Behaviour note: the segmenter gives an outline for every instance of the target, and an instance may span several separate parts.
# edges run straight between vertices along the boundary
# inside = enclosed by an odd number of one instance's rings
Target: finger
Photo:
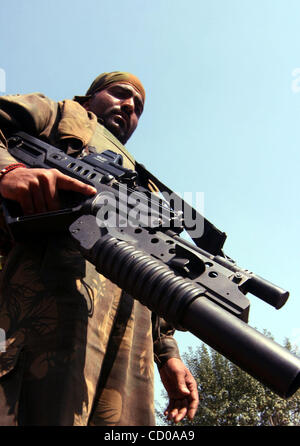
[[[169,413],[168,419],[171,420],[175,420],[178,414],[178,410],[179,409],[175,408]]]
[[[41,187],[39,182],[33,182],[35,183],[31,183],[29,193],[30,193],[34,208],[34,213],[42,213],[47,211],[47,208],[42,188]]]
[[[199,400],[198,391],[195,383],[195,388],[193,385],[193,388],[188,399],[188,408],[187,415],[190,420],[192,420],[194,417],[197,411],[199,403]]]
[[[96,193],[97,193],[97,191],[94,187],[84,183],[80,181],[63,174],[61,172],[57,171],[57,175],[56,184],[59,189],[67,190],[71,190],[75,192],[81,193],[85,195],[92,195]]]
[[[186,398],[184,399],[179,399],[174,401],[174,407],[170,415],[170,419],[175,423],[178,423],[186,416],[188,408],[188,402]]]
[[[188,412],[187,416],[191,421],[193,419],[196,413],[198,407],[199,401],[199,397],[198,393],[197,384],[195,380],[189,371],[189,375],[187,379],[187,385],[190,391],[189,402]]]
[[[170,414],[171,415],[171,419],[176,423],[178,422],[186,415],[187,411],[188,403],[187,399],[176,399],[173,404],[174,408],[172,410]]]
[[[189,401],[194,402],[197,406],[199,402],[199,398],[198,391],[196,383],[195,382],[195,386],[190,387],[190,390]]]
[[[175,403],[176,403],[175,399],[170,399],[169,402],[169,404],[166,410],[165,410],[164,414],[167,418],[167,419],[171,420],[177,415],[178,411],[178,410]]]
[[[189,404],[188,408],[187,415],[190,420],[192,420],[194,417],[197,411],[199,401],[197,400],[199,399],[195,399]]]
[[[173,410],[174,404],[172,399],[169,400],[169,404],[168,406],[164,412],[164,415],[168,417],[172,410]]]
[[[29,215],[34,214],[35,210],[35,209],[31,194],[28,193],[28,191],[26,192],[22,193],[19,193],[18,201],[21,207],[24,214],[25,215]]]
[[[190,391],[188,387],[185,373],[178,373],[176,377],[177,381],[177,395],[178,393],[182,394],[177,396],[179,397],[181,396],[183,397],[188,396],[190,393]]]
[[[184,400],[178,400],[176,406],[177,404],[177,413],[175,416],[173,421],[176,423],[180,422],[186,415],[188,410],[188,400],[186,399],[182,399]]]
[[[48,211],[54,211],[59,209],[60,208],[60,204],[58,196],[58,191],[56,187],[56,180],[53,180],[53,177],[44,176],[46,177],[41,177],[40,182],[44,197],[46,205]]]

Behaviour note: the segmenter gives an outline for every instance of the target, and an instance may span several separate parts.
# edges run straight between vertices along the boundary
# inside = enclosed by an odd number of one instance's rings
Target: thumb
[[[188,395],[190,394],[190,390],[188,388],[186,384],[185,377],[185,376],[180,374],[177,378],[178,384],[178,388],[181,393]]]

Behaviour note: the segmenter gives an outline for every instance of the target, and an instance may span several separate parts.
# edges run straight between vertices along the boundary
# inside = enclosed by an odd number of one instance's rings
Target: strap
[[[15,169],[20,167],[24,168],[28,168],[27,167],[25,164],[21,163],[14,163],[5,167],[1,170],[0,171],[0,180],[2,179],[4,175],[5,175],[9,172]]]
[[[198,238],[193,236],[193,232],[191,228],[186,226],[183,220],[183,224],[186,231],[191,237],[196,246],[214,255],[223,255],[222,250],[225,241],[227,237],[225,233],[221,231],[217,228],[197,211],[158,179],[141,164],[136,161],[136,170],[139,176],[146,182],[153,181],[161,193],[166,192],[174,197],[178,203],[181,203],[181,209],[183,209],[189,213],[194,221],[203,221],[203,234]]]

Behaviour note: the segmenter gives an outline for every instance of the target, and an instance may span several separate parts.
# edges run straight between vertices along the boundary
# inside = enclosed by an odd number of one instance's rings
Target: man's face
[[[140,93],[130,84],[118,82],[110,85],[104,89],[96,93],[83,106],[89,111],[93,112],[97,116],[99,121],[122,143],[125,144],[136,128],[143,109],[143,99]]]

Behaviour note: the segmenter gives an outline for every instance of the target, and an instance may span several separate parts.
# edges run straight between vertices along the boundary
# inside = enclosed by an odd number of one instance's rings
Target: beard
[[[116,112],[113,113],[110,113],[106,115],[102,116],[98,118],[98,122],[102,125],[108,130],[123,144],[129,139],[127,128],[128,130],[128,124],[125,118],[124,118]]]

